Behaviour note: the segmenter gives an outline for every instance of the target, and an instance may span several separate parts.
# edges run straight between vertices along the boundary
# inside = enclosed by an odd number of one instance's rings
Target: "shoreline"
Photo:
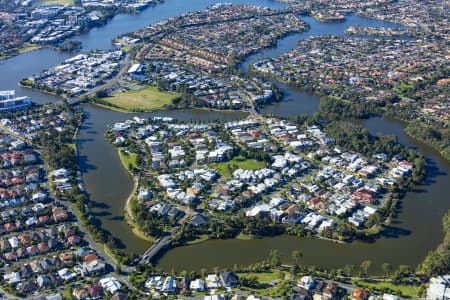
[[[132,227],[133,233],[135,230],[139,231],[139,226],[134,223],[133,216],[130,210],[130,207],[133,195],[136,192],[138,179],[136,176],[133,176],[134,186],[133,191],[126,201],[125,210],[125,215],[128,216],[127,221],[128,225]],[[340,244],[351,244],[353,241],[358,240],[362,241],[365,239],[359,238],[354,238],[358,235],[356,235],[350,240],[352,241],[346,240],[342,241],[340,240],[323,237],[314,234],[311,238],[320,240],[324,240],[330,242]],[[181,246],[193,245],[191,244],[196,244],[210,240],[214,240],[215,239],[206,238],[199,235],[197,238],[191,241],[187,241]],[[244,240],[256,238],[262,238],[265,236],[254,236],[248,239],[248,236],[241,233],[237,236],[228,238],[230,240],[235,239],[239,239]],[[124,167],[131,173],[127,165],[125,160],[121,158],[121,162]],[[378,233],[374,237],[377,239],[381,237]],[[273,236],[280,236],[286,233],[279,234]],[[118,152],[122,150],[116,148]],[[225,241],[227,238],[224,239]]]
[[[128,225],[135,236],[150,243],[154,243],[154,238],[146,236],[145,233],[140,230],[139,226],[135,223],[133,214],[131,210],[131,203],[139,185],[139,178],[132,174],[121,157],[119,153],[120,149],[116,151],[122,166],[126,169],[129,174],[133,179],[133,187],[126,201],[123,209],[125,222]]]
[[[48,48],[52,48],[54,47],[43,45],[34,44],[31,46],[27,47],[27,46],[15,49],[16,51],[17,49],[17,53],[12,54],[3,56],[0,56],[0,61],[11,59],[18,56],[35,51],[42,49]]]
[[[215,109],[203,107],[199,107],[173,108],[169,108],[153,109],[141,111],[133,111],[107,105],[98,103],[93,101],[88,102],[100,108],[101,108],[113,111],[129,114],[151,113],[156,112],[174,111],[188,109],[192,110],[207,111],[221,112],[228,113],[240,112],[244,113],[251,114],[248,110],[242,109],[234,110],[226,109]]]
[[[37,91],[44,94],[50,95],[55,97],[60,98],[61,101],[68,100],[67,98],[61,95],[58,95],[57,93],[53,91],[49,91],[22,84],[21,82],[17,82],[19,83],[17,85],[20,87],[29,89],[35,91]]]

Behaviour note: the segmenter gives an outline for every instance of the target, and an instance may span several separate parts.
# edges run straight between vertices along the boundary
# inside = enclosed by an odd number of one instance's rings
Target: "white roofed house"
[[[57,177],[62,176],[68,176],[68,172],[69,173],[67,169],[63,168],[62,168],[51,172],[50,175],[53,176]]]
[[[283,156],[279,155],[272,157],[274,158],[274,162],[272,163],[272,167],[275,169],[282,169],[286,167],[288,163],[287,159]]]
[[[164,282],[162,286],[161,291],[167,293],[175,293],[176,289],[176,282],[173,277],[169,276],[164,280]]]
[[[255,217],[260,214],[268,214],[270,210],[272,207],[269,205],[265,204],[261,204],[254,207],[248,211],[246,212],[246,216],[249,217]]]
[[[430,280],[429,286],[427,290],[427,295],[426,299],[433,300],[445,300],[450,299],[450,275],[442,275],[444,276],[440,276],[432,278]]]
[[[190,282],[190,290],[197,292],[201,292],[204,291],[205,287],[205,282],[201,279],[197,279]]]
[[[33,194],[32,195],[32,200],[35,202],[39,202],[44,201],[47,197],[48,196],[44,193],[40,191],[37,192]]]
[[[309,276],[303,276],[299,282],[298,281],[298,286],[305,288],[307,290],[311,290],[315,287],[317,282],[315,281],[313,277]]]
[[[107,291],[111,294],[113,294],[121,289],[121,285],[119,281],[113,277],[108,277],[106,278],[102,278],[99,282],[103,289]]]
[[[184,158],[185,154],[185,152],[182,148],[181,146],[176,146],[169,150],[169,152],[171,159],[179,159]]]
[[[152,193],[147,189],[141,189],[139,192],[138,196],[138,200],[141,201],[146,201],[151,199],[152,197]]]
[[[19,246],[19,242],[18,238],[14,236],[14,237],[9,238],[8,241],[11,246],[12,249],[13,247],[13,249],[18,247]]]
[[[145,283],[145,287],[151,290],[155,290],[160,291],[164,282],[163,277],[161,276],[152,276],[154,277],[150,277]]]
[[[144,68],[144,65],[140,64],[136,63],[138,64],[133,64],[127,72],[129,74],[138,74],[142,72]]]
[[[5,281],[10,284],[16,283],[20,281],[21,280],[20,273],[18,272],[14,272],[7,274],[3,276]]]
[[[214,289],[221,288],[222,286],[221,279],[215,274],[211,274],[207,275],[207,276],[205,280],[206,282],[206,287],[210,289]]]

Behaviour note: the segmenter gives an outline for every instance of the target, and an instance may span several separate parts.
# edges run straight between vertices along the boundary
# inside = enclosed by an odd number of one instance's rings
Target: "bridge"
[[[171,241],[171,235],[168,235],[161,238],[145,252],[142,256],[141,261],[142,263],[149,262],[162,250],[170,245]]]

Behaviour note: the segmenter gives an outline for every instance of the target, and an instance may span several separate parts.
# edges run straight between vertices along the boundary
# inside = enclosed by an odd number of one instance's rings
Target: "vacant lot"
[[[181,95],[179,93],[169,92],[163,92],[159,91],[157,87],[152,86],[137,90],[132,90],[123,92],[119,91],[114,93],[110,96],[102,99],[103,100],[110,103],[119,108],[126,110],[134,111],[141,110],[139,111],[163,109],[165,105],[172,104],[172,101]]]
[[[265,167],[265,163],[260,161],[257,161],[253,159],[248,159],[242,156],[235,156],[231,161],[211,164],[208,166],[210,167],[217,170],[222,176],[227,177],[231,177],[233,169],[240,168],[246,170],[255,170],[260,169]]]
[[[358,286],[370,289],[375,289],[379,291],[384,291],[393,292],[397,294],[401,294],[402,296],[412,298],[416,298],[418,294],[418,287],[411,285],[401,285],[399,284],[397,285],[390,282],[374,282],[356,281],[351,282]]]

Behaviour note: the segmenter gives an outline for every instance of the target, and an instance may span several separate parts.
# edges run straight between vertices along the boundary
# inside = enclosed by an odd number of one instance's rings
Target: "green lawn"
[[[18,49],[19,54],[21,54],[37,50],[38,49],[42,48],[42,46],[35,44],[24,44],[24,46],[23,47]]]
[[[63,298],[66,299],[74,299],[74,297],[72,295],[72,288],[67,286],[66,286],[62,294]]]
[[[236,239],[243,240],[250,240],[255,239],[255,236],[247,234],[243,234],[242,231],[236,238]]]
[[[274,280],[278,280],[279,275],[277,272],[273,271],[269,272],[255,273],[237,273],[238,277],[243,277],[247,278],[251,277],[255,277],[257,278],[259,283],[269,283]]]
[[[119,150],[119,156],[121,161],[125,168],[129,170],[130,171],[133,169],[137,167],[137,154],[132,153],[130,154],[126,153],[122,150]],[[130,169],[131,166],[131,170]]]
[[[256,277],[257,280],[260,286],[255,288],[247,287],[242,287],[242,289],[248,291],[261,297],[269,296],[268,297],[278,296],[281,294],[282,290],[286,290],[285,284],[288,282],[284,280],[279,280],[280,276],[280,271],[272,270],[268,272],[256,273],[238,273],[239,278],[245,278]],[[269,284],[274,280],[279,281],[279,284],[273,286]]]
[[[209,164],[209,167],[216,170],[222,176],[226,178],[232,177],[230,176],[232,175],[231,164],[228,162],[221,162],[223,163],[219,163]],[[230,166],[230,167],[228,166],[229,164]]]
[[[187,245],[192,245],[201,243],[206,241],[209,240],[209,235],[207,234],[203,234],[199,236],[194,240],[185,242],[187,243],[185,244]]]
[[[134,111],[147,111],[161,109],[168,105],[172,104],[172,101],[177,98],[180,97],[180,93],[170,92],[160,92],[156,86],[151,86],[138,90],[132,90],[123,92],[121,91],[113,93],[111,96],[101,99],[112,104],[117,107],[125,110]]]
[[[242,169],[249,170],[255,170],[263,168],[265,165],[265,163],[263,162],[252,159],[248,159],[242,156],[237,156],[232,159],[231,163],[237,167]]]
[[[209,165],[209,168],[210,167],[217,170],[222,176],[227,177],[231,177],[232,173],[233,168],[240,168],[246,170],[255,170],[260,169],[265,167],[265,163],[263,162],[252,159],[248,159],[242,156],[237,156],[232,159],[232,160],[228,162],[214,163]]]
[[[412,298],[417,298],[418,290],[417,292],[418,287],[411,285],[397,285],[390,282],[374,282],[356,281],[352,281],[353,284],[361,287],[368,288],[368,289],[373,288],[380,291],[384,291],[386,289],[390,290],[398,295],[400,291],[402,296]]]
[[[116,258],[114,254],[109,247],[105,244],[103,244],[103,249],[106,255],[110,257],[114,262],[117,266],[117,262],[118,263]]]
[[[125,45],[127,46],[123,46],[122,45],[121,50],[125,52],[129,52],[130,48],[131,50],[131,45]]]

